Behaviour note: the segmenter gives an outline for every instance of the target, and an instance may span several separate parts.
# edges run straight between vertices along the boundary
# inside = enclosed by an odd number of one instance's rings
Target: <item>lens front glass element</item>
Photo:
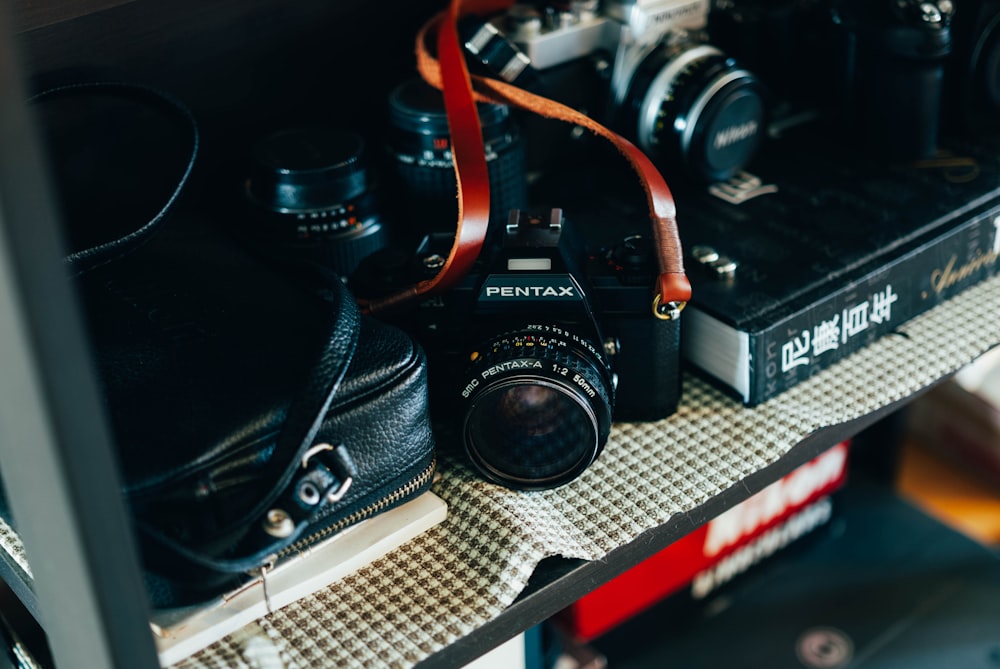
[[[538,380],[513,380],[485,391],[470,409],[467,426],[467,447],[478,464],[498,475],[516,482],[537,484],[577,473],[587,466],[595,456],[598,448],[596,419],[590,409],[563,388]]]

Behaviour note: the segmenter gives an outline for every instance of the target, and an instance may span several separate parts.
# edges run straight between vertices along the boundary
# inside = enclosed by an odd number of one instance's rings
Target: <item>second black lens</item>
[[[412,225],[416,234],[454,230],[457,219],[457,187],[452,158],[452,148],[443,98],[440,92],[419,78],[399,84],[389,95],[389,129],[387,134],[388,152],[396,187],[401,191],[400,206],[401,225]],[[491,220],[505,220],[510,209],[523,209],[527,204],[527,185],[525,177],[525,151],[518,129],[506,105],[478,104],[490,184]]]
[[[246,183],[246,196],[252,205],[251,228],[258,240],[276,252],[323,263],[345,276],[351,273],[363,258],[385,246],[387,238],[375,192],[375,186],[368,169],[364,140],[357,131],[328,127],[302,127],[281,130],[262,139],[254,146],[251,172]]]

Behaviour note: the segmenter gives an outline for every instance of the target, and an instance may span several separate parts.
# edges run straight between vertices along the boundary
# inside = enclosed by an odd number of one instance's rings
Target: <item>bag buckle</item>
[[[311,447],[303,454],[301,462],[303,469],[307,468],[310,460],[316,454],[327,451],[334,451],[338,457],[334,460],[339,467],[334,472],[340,480],[339,485],[326,490],[325,499],[327,503],[335,503],[340,501],[348,492],[353,482],[354,467],[345,447],[342,443],[336,447],[328,443],[320,443]]]

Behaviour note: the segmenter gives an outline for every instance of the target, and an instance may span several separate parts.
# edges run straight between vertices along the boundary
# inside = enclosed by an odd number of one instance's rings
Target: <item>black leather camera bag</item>
[[[217,226],[220,213],[203,204],[180,208],[200,147],[200,131],[192,112],[172,95],[143,85],[101,81],[73,83],[45,90],[32,98],[44,115],[55,166],[62,166],[60,186],[71,251],[65,258],[67,271],[75,276],[93,345],[95,366],[118,455],[125,496],[136,527],[151,604],[160,609],[196,604],[238,588],[284,558],[417,496],[429,487],[436,466],[427,399],[426,358],[417,343],[400,330],[363,316],[339,278],[318,267],[280,268],[248,252]],[[93,143],[80,141],[96,127]],[[109,199],[115,207],[95,206]]]
[[[363,316],[339,279],[315,268],[309,277],[296,276],[258,261],[204,220],[183,212],[141,249],[82,275],[79,280],[96,354],[97,367],[121,463],[127,501],[134,515],[152,603],[157,608],[181,606],[209,599],[243,584],[283,558],[416,496],[429,487],[434,469],[434,447],[427,410],[426,360],[420,347],[402,331]]]

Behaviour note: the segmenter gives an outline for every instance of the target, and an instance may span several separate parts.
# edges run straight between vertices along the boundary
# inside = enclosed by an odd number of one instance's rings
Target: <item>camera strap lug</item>
[[[656,318],[663,320],[674,320],[679,318],[681,311],[686,307],[686,302],[682,301],[677,301],[661,302],[661,295],[658,293],[653,300],[653,313]]]

